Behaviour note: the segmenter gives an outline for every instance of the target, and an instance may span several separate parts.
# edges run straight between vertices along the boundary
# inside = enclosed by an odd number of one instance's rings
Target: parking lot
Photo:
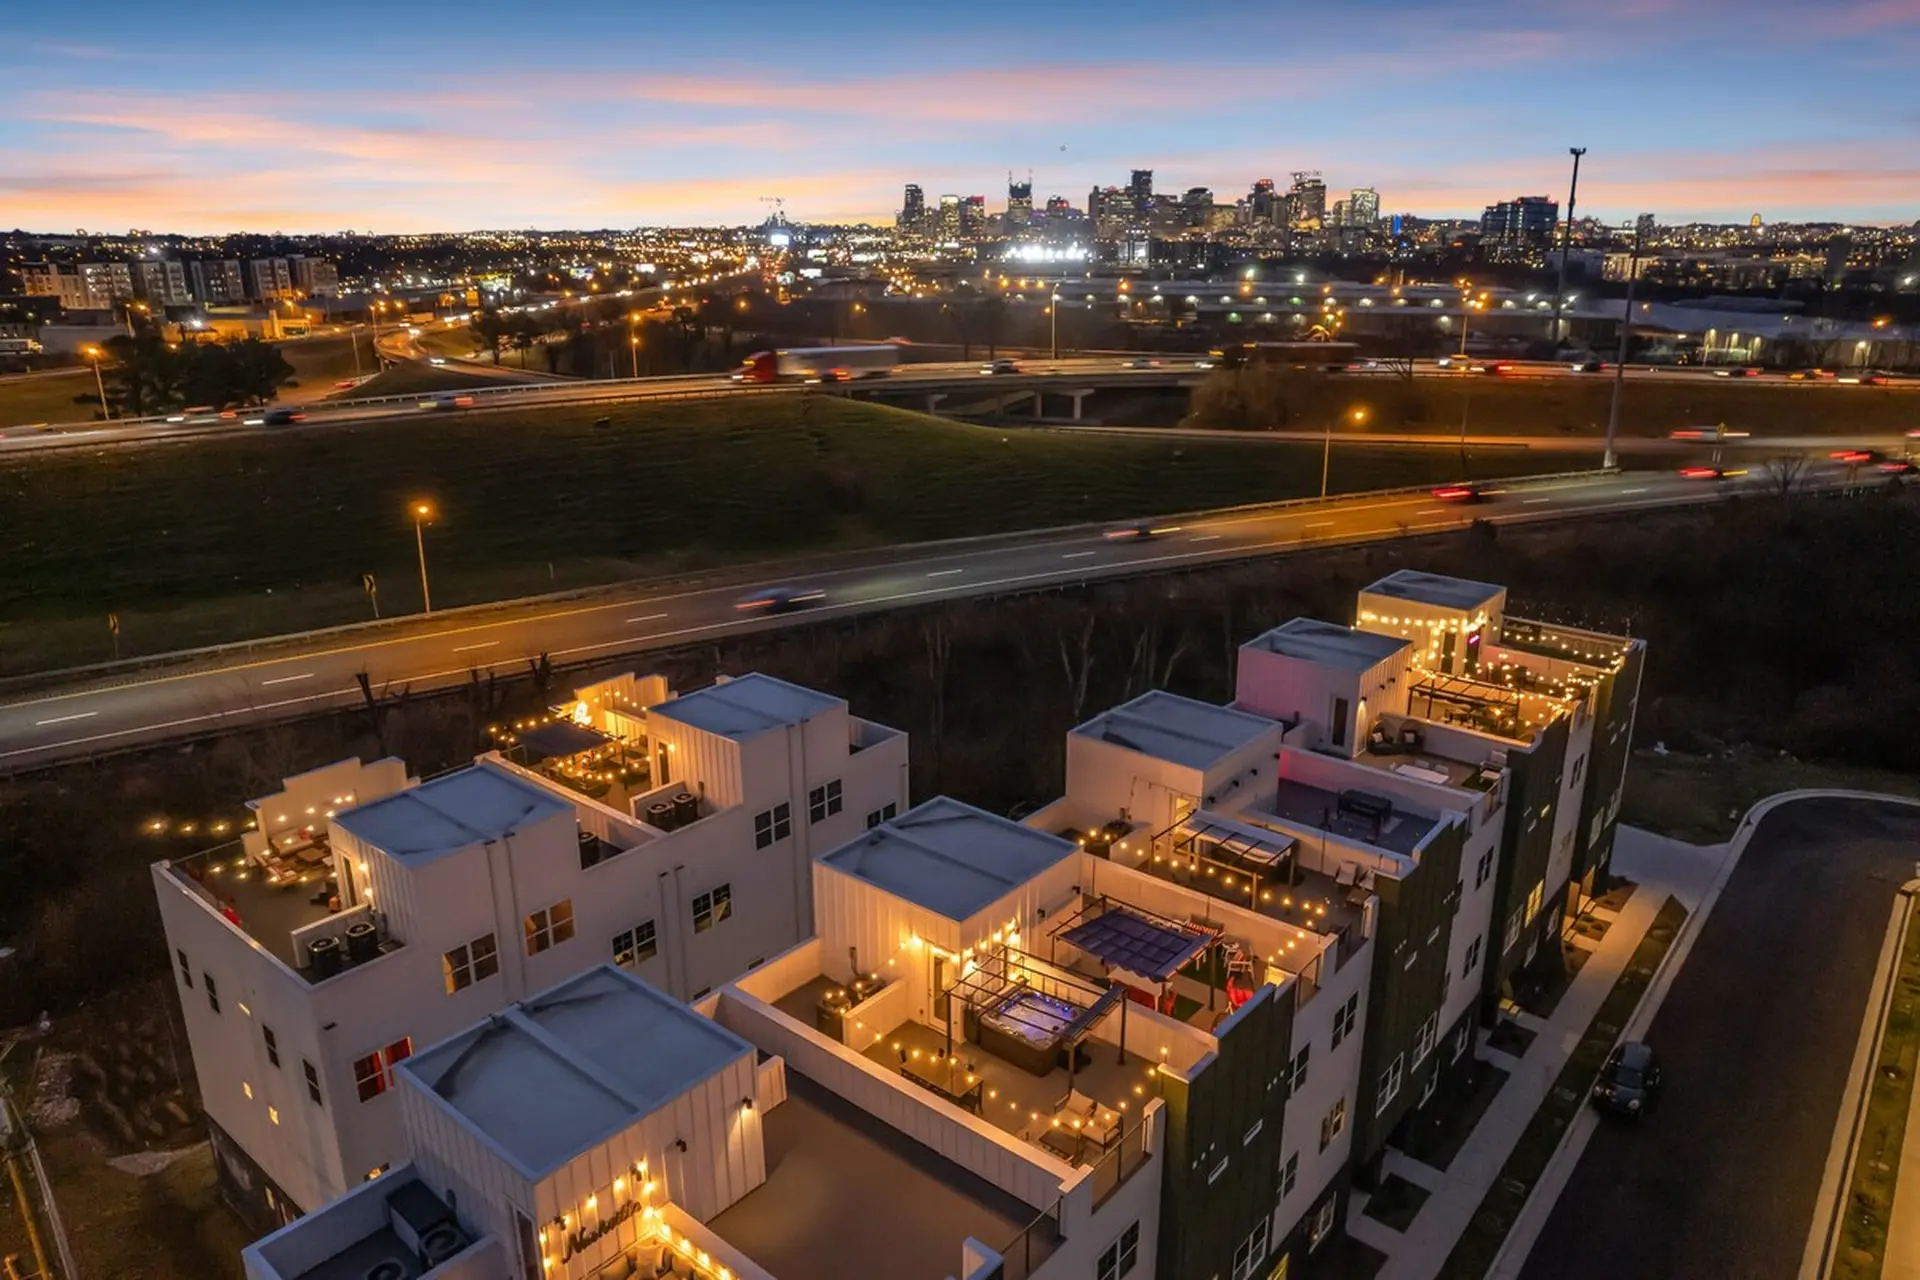
[[[1920,861],[1920,810],[1842,800],[1810,800],[1778,809],[1761,822],[1645,1037],[1663,1057],[1666,1086],[1659,1110],[1637,1125],[1600,1124],[1547,1222],[1522,1273],[1529,1280],[1670,1276],[1792,1280],[1797,1275],[1895,893]]]

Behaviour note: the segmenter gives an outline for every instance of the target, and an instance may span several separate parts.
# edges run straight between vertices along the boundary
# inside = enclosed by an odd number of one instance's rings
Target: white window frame
[[[1259,1268],[1268,1255],[1268,1220],[1264,1215],[1246,1238],[1236,1248],[1232,1264],[1231,1280],[1253,1280]]]
[[[1324,1152],[1333,1144],[1344,1131],[1346,1126],[1346,1099],[1343,1095],[1322,1119],[1320,1151]]]
[[[889,802],[881,808],[866,814],[865,825],[868,830],[873,829],[897,816],[897,805],[893,802]]]
[[[1405,1054],[1395,1055],[1378,1079],[1378,1090],[1376,1102],[1376,1115],[1383,1114],[1388,1105],[1396,1098],[1403,1082],[1405,1061]]]
[[[496,975],[499,971],[498,950],[494,934],[490,932],[443,953],[443,975],[447,994],[452,995],[467,987]]]
[[[1299,1153],[1296,1149],[1283,1161],[1279,1169],[1280,1185],[1280,1197],[1283,1202],[1296,1188],[1298,1179]]]
[[[1413,1048],[1413,1063],[1416,1067],[1431,1054],[1437,1042],[1438,1013],[1436,1010],[1423,1022],[1417,1032]]]
[[[791,836],[791,806],[786,802],[781,802],[770,809],[755,815],[754,824],[755,849],[764,849]]]
[[[724,882],[710,890],[694,896],[691,903],[694,931],[698,933],[708,931],[732,916],[730,882]]]
[[[1310,1222],[1308,1234],[1309,1242],[1308,1247],[1310,1252],[1321,1244],[1333,1228],[1337,1201],[1337,1196],[1330,1196],[1316,1210]]]
[[[1119,1280],[1133,1271],[1138,1262],[1140,1225],[1137,1219],[1128,1225],[1098,1257],[1096,1265],[1096,1280]]]
[[[531,912],[523,921],[523,930],[526,953],[530,957],[540,954],[572,939],[575,935],[575,917],[570,899],[563,898],[554,904]]]
[[[809,791],[809,822],[814,825],[842,812],[843,806],[843,791],[841,779],[833,779]]]
[[[611,941],[611,946],[614,963],[621,968],[632,970],[657,955],[658,947],[657,927],[654,921],[650,919],[639,922],[615,935]],[[621,946],[624,938],[626,946]]]

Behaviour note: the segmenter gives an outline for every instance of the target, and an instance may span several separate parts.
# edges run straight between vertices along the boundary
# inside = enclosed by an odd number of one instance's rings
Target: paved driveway
[[[1700,1280],[1795,1280],[1895,892],[1920,862],[1920,811],[1841,800],[1810,800],[1778,808],[1761,822],[1647,1034],[1665,1060],[1666,1094],[1661,1110],[1638,1127],[1599,1125],[1526,1263],[1523,1280],[1672,1276]]]

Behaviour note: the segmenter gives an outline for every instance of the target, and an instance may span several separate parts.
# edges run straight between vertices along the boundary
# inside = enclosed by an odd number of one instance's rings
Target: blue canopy
[[[1121,905],[1110,905],[1103,913],[1060,935],[1063,939],[1108,964],[1162,983],[1203,951],[1215,938],[1211,931],[1155,917]]]

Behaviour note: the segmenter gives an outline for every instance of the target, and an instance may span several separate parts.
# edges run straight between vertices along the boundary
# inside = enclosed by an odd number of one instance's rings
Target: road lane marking
[[[1063,559],[1073,559],[1090,557],[1097,554],[1095,551],[1090,550],[1078,552],[1067,553],[1062,556]]]
[[[497,640],[455,647],[452,652],[458,653],[493,647],[501,643]]]
[[[1333,520],[1325,520],[1323,521],[1307,522],[1301,527],[1309,529],[1333,526],[1337,522]]]
[[[1195,536],[1190,539],[1191,542],[1202,543],[1220,540],[1224,535],[1216,534]]]
[[[961,568],[953,568],[944,570],[929,572],[926,576],[930,578],[934,578],[962,574],[965,570]]]
[[[1413,513],[1417,516],[1425,516],[1443,513],[1447,508],[1435,507],[1420,510]]]
[[[1620,491],[1622,496],[1628,496],[1646,493],[1647,489],[1643,487],[1624,489]]]
[[[629,618],[624,621],[630,624],[635,624],[664,619],[669,616],[667,613],[652,614]]]
[[[263,687],[300,681],[312,678],[314,673],[309,672],[300,674],[263,680],[259,682]]]
[[[92,717],[97,715],[98,711],[88,711],[35,722],[37,727],[41,727],[68,722]]]
[[[1525,505],[1533,505],[1549,503],[1552,499],[1544,497],[1538,498],[1525,499]]]

